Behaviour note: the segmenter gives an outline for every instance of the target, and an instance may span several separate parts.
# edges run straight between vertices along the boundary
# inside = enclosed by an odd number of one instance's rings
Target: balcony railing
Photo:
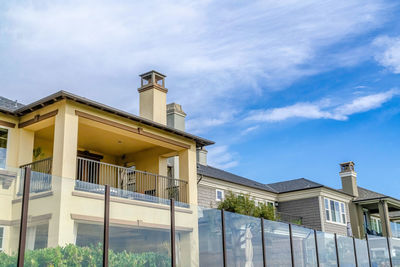
[[[45,192],[51,190],[52,178],[52,157],[44,159],[20,166],[21,170],[21,177],[24,177],[24,168],[28,167],[31,168],[32,172],[30,187],[30,192],[33,193]],[[22,187],[24,183],[20,183],[18,194],[22,194],[23,190]]]
[[[123,189],[126,193],[128,191],[165,199],[173,198],[181,202],[187,203],[187,181],[172,178],[156,174],[140,171],[133,168],[128,168],[79,157],[77,159],[77,172],[75,189],[83,191],[94,192],[99,188],[93,185],[97,184],[103,185],[107,184],[115,188]]]
[[[276,217],[278,221],[288,223],[300,225],[304,224],[302,223],[303,219],[301,216],[293,215],[288,213],[282,212],[276,212]]]

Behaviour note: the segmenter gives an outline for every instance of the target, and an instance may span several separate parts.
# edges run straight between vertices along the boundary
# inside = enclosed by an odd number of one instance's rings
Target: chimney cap
[[[138,75],[143,78],[144,77],[151,75],[153,73],[154,73],[162,77],[162,78],[166,78],[167,76],[157,71],[153,70],[149,71],[145,73]]]
[[[177,113],[183,115],[181,116],[185,116],[187,115],[183,110],[181,105],[176,103],[169,103],[171,104],[167,104],[167,114]]]
[[[353,161],[349,161],[349,162],[340,163],[341,171],[342,172],[344,172],[355,171],[355,167],[354,169],[355,163]]]

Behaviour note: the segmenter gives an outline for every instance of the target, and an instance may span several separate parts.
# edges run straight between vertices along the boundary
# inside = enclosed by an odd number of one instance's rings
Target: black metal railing
[[[105,185],[107,184],[114,188],[122,189],[122,190],[165,199],[169,199],[172,198],[180,202],[188,203],[187,192],[188,186],[186,181],[165,176],[137,170],[133,168],[129,168],[78,157],[77,160],[77,172],[75,189],[83,191],[94,192],[100,189],[95,185]],[[116,194],[120,195],[121,193],[111,192],[111,195]]]
[[[31,169],[32,173],[31,175],[30,190],[31,193],[36,193],[50,191],[52,187],[52,157],[44,159],[20,166],[21,170],[21,177],[24,177],[24,170],[27,168]],[[23,191],[23,183],[20,183],[18,194],[21,195]]]

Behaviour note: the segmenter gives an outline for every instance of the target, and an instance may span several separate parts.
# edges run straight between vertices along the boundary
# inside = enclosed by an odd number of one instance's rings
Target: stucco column
[[[53,152],[53,175],[69,178],[75,179],[76,171],[77,144],[78,138],[78,116],[76,116],[73,109],[67,105],[63,105],[60,109],[55,119],[54,141]]]
[[[378,205],[379,209],[379,214],[381,219],[382,227],[382,231],[384,236],[391,237],[392,235],[390,224],[389,214],[387,202],[388,201],[380,200]]]
[[[190,149],[186,149],[179,152],[179,178],[188,182],[188,203],[197,205],[197,177],[196,154],[196,149],[193,145]]]
[[[18,138],[19,142],[18,149],[18,154],[17,167],[21,166],[22,165],[27,164],[32,162],[33,155],[34,139],[34,132],[23,129],[19,129],[19,134]]]

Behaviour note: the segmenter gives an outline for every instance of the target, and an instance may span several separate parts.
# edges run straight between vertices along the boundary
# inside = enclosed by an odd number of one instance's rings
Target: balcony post
[[[263,261],[263,266],[265,267],[267,266],[266,261],[266,255],[265,242],[264,225],[264,218],[261,217],[260,219],[261,221],[261,235],[262,245]]]
[[[369,241],[368,234],[365,234],[366,241],[368,254],[369,266],[372,267],[371,257],[370,250]]]
[[[227,259],[226,247],[225,224],[225,212],[222,208],[221,210],[221,232],[222,240],[223,258],[223,267],[227,267],[228,266]]]
[[[314,228],[314,237],[315,241],[316,253],[317,266],[319,267],[320,265],[319,252],[318,247],[317,232]]]

